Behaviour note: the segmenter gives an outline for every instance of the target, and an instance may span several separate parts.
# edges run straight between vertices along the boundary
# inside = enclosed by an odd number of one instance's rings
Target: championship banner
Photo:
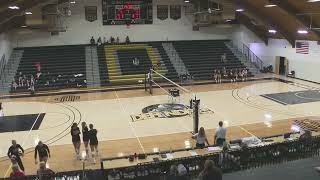
[[[85,17],[87,21],[92,22],[97,20],[97,6],[86,6],[85,9]]]

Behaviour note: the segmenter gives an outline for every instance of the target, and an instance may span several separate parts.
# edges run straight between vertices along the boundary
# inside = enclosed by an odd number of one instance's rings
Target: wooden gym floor
[[[188,115],[180,117],[168,118],[148,118],[138,121],[132,121],[132,116],[139,115],[144,107],[155,104],[168,103],[169,99],[165,92],[161,89],[154,89],[155,93],[151,95],[142,90],[135,90],[117,91],[68,95],[50,96],[7,99],[3,102],[5,116],[11,116],[46,113],[38,130],[0,133],[0,177],[8,176],[10,163],[6,157],[6,152],[11,143],[11,139],[15,139],[27,150],[23,160],[27,174],[35,174],[37,167],[34,162],[32,151],[37,141],[41,140],[50,146],[52,156],[49,162],[50,168],[57,172],[82,169],[82,162],[75,160],[70,133],[70,125],[74,122],[82,122],[93,123],[98,130],[98,137],[100,141],[99,151],[102,158],[126,155],[136,153],[152,152],[156,149],[166,150],[186,147],[186,140],[194,144],[190,132],[192,128],[192,116]],[[215,84],[191,86],[186,87],[190,92],[182,92],[179,102],[187,105],[190,98],[194,97],[194,93],[201,101],[201,107],[209,109],[214,113],[200,114],[200,125],[206,129],[209,141],[213,144],[214,131],[219,121],[223,121],[227,128],[227,140],[238,139],[242,137],[255,136],[259,137],[276,135],[290,132],[293,120],[308,118],[316,119],[320,114],[318,110],[320,106],[320,99],[309,97],[303,99],[314,99],[309,103],[299,103],[292,105],[284,105],[274,100],[263,97],[260,95],[269,94],[318,90],[320,85],[302,81],[290,79],[291,83],[272,80],[267,80],[222,84]],[[99,168],[99,162],[95,166],[90,158],[86,163],[88,169]]]

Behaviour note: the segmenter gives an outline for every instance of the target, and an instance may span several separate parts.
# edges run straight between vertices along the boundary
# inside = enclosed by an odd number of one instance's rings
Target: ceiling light
[[[25,25],[20,26],[23,28],[24,28],[28,27]]]
[[[306,2],[320,2],[320,0],[309,0]]]
[[[309,32],[306,30],[298,30],[297,32],[300,34],[307,34]]]
[[[73,1],[70,1],[71,4],[75,4],[77,2]]]
[[[274,7],[278,5],[272,4],[268,4],[263,7],[269,8],[270,7]]]
[[[184,0],[185,3],[189,3],[191,1],[187,0]]]
[[[245,10],[243,9],[236,9],[237,12],[243,12]]]
[[[21,9],[17,6],[10,6],[7,8],[11,9],[15,9],[16,10]]]
[[[227,19],[226,22],[231,22],[232,20],[231,19]]]
[[[25,12],[26,15],[32,15],[32,12]]]
[[[273,34],[277,33],[277,31],[273,29],[271,29],[270,28],[269,33],[273,33]]]

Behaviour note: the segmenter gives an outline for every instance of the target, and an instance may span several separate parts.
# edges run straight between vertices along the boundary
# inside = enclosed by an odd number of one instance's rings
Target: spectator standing
[[[10,175],[10,178],[14,179],[16,179],[14,178],[19,179],[19,177],[23,177],[26,175],[19,169],[19,165],[15,164],[13,164],[12,167],[12,171]]]
[[[204,168],[199,175],[199,179],[202,180],[222,180],[222,173],[220,169],[219,169],[215,166],[213,161],[211,160],[206,160],[204,166]]]
[[[207,143],[208,146],[209,144],[205,131],[203,127],[200,127],[199,132],[195,134],[194,134],[192,138],[196,139],[196,147],[199,148],[203,148],[205,147],[205,143]]]
[[[3,107],[2,106],[2,102],[0,102],[0,119],[4,117]]]
[[[225,52],[222,56],[221,54],[221,61],[222,63],[226,63],[227,61],[227,56]]]
[[[97,131],[98,130],[94,129],[93,124],[90,124],[89,127],[90,128],[89,133],[89,139],[90,145],[92,156],[94,163],[96,163],[96,161],[95,156],[98,155],[98,146]]]
[[[220,70],[217,70],[217,83],[221,83],[222,81],[221,82],[222,76]]]
[[[215,136],[215,144],[221,146],[222,146],[226,139],[226,128],[223,127],[223,122],[221,121],[220,120],[218,128],[216,129]]]
[[[72,127],[71,128],[72,143],[73,143],[76,155],[76,159],[79,160],[80,160],[80,148],[81,144],[80,135],[80,133],[81,135],[80,130],[77,124],[77,123],[73,123]]]
[[[12,140],[12,144],[9,149],[7,154],[10,159],[13,157],[15,157],[15,159],[21,170],[24,172],[25,170],[20,156],[23,156],[24,152],[24,150],[20,145],[16,143],[16,140]]]
[[[48,159],[49,156],[50,158],[50,151],[47,145],[45,143],[44,145],[42,141],[39,141],[37,146],[35,148],[34,159],[35,157],[35,164],[37,164],[38,163],[37,158],[37,154],[39,154],[39,160],[40,162],[44,162],[46,163]]]
[[[40,162],[39,170],[37,170],[37,175],[39,179],[40,180],[54,180],[54,178],[55,172],[50,169],[46,167],[46,163],[42,161],[43,162]]]

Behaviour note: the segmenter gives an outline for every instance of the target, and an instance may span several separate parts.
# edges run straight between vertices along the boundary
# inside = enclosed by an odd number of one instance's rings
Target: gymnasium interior
[[[206,180],[303,180],[319,180],[320,173],[320,0],[0,0],[0,179],[43,180]]]

